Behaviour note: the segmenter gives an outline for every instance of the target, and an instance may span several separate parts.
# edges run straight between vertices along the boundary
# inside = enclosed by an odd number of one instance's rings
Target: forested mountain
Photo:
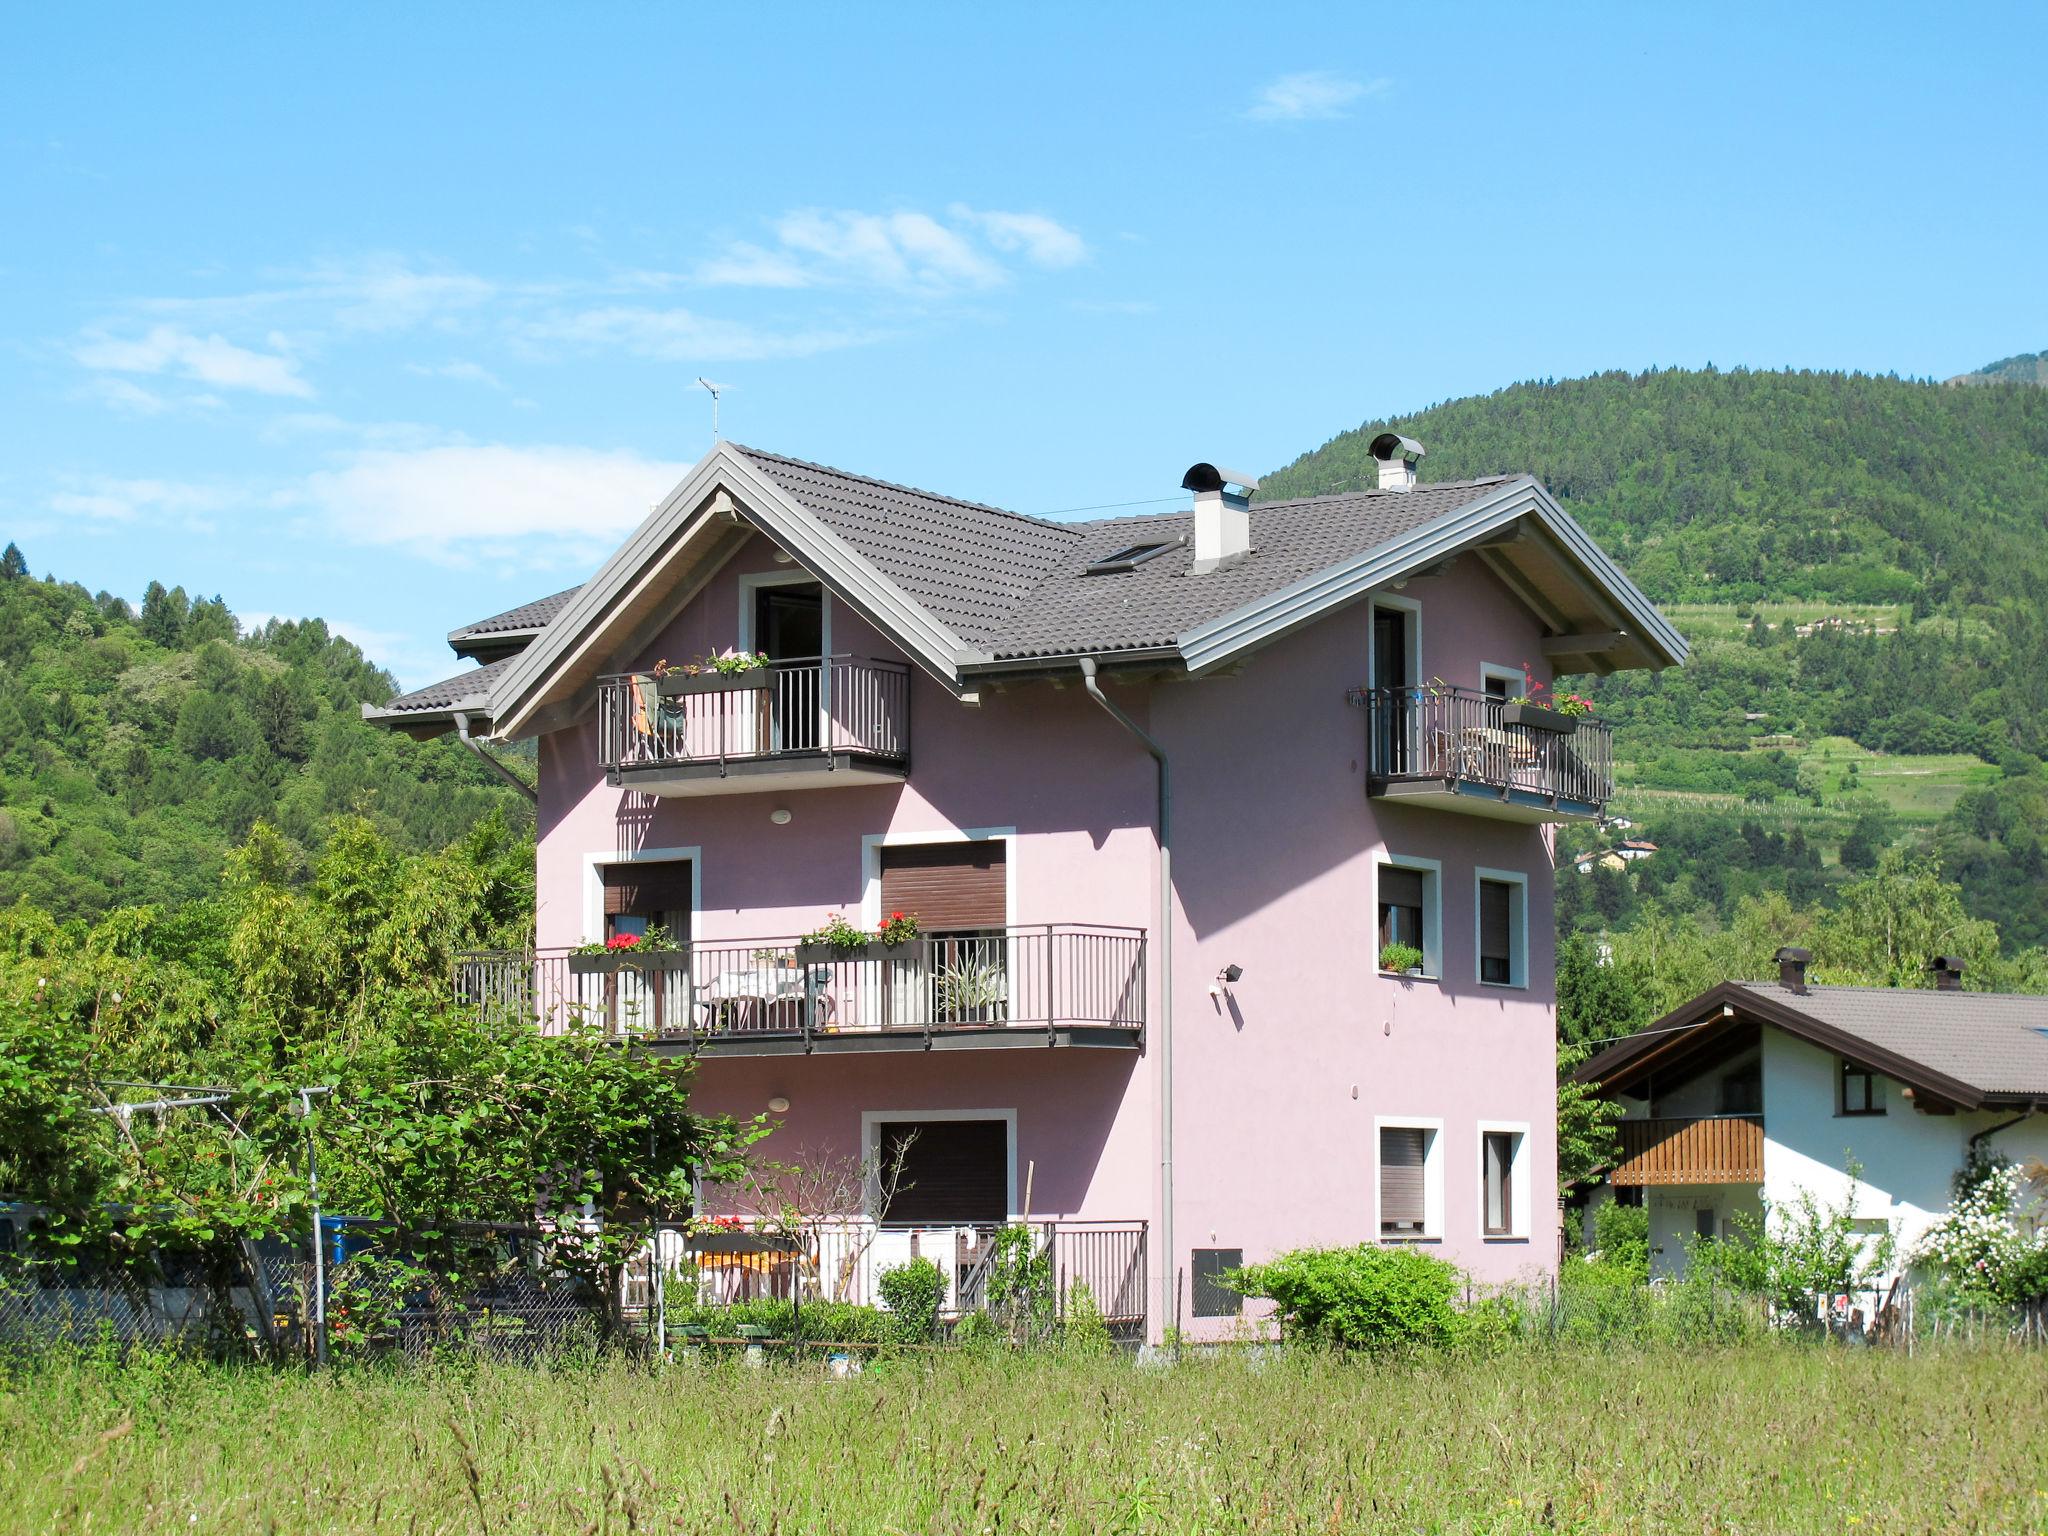
[[[1981,368],[1955,377],[1948,381],[1952,384],[2021,383],[2048,386],[2048,351],[2014,355],[1986,365]]]
[[[1390,425],[1425,444],[1424,480],[1447,480],[1514,469],[1536,473],[1651,596],[1663,602],[1747,602],[1791,598],[1861,603],[1912,602],[1920,613],[2011,598],[2038,603],[2048,575],[2048,391],[2005,384],[1969,389],[1859,374],[1704,370],[1603,373],[1592,378],[1520,384],[1348,431],[1266,479],[1260,494],[1271,499],[1373,485],[1370,438]]]
[[[527,804],[451,741],[419,743],[361,722],[359,704],[389,699],[394,680],[319,621],[276,621],[247,634],[219,599],[190,601],[183,590],[152,583],[138,614],[123,599],[32,574],[12,544],[0,563],[0,906],[25,898],[60,920],[145,903],[171,907],[216,895],[224,857],[263,819],[306,853],[317,851],[336,815],[365,817],[398,851],[439,850],[497,811],[517,830],[529,821]]]

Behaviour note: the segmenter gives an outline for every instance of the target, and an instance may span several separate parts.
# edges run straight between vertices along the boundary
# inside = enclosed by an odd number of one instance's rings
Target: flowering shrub
[[[653,951],[672,951],[680,948],[664,926],[652,925],[642,934],[627,932],[616,933],[603,940],[587,942],[573,947],[571,953],[581,955],[626,954]]]
[[[828,947],[840,951],[850,951],[858,949],[870,942],[871,936],[864,930],[848,922],[842,914],[832,913],[820,928],[804,934],[801,940],[802,944]]]
[[[2024,1231],[2019,1217],[2024,1203],[2021,1172],[2004,1158],[1975,1159],[1957,1175],[1951,1208],[1923,1237],[1914,1255],[1918,1261],[1939,1267],[1972,1299],[2010,1304],[2032,1302],[2048,1294],[2048,1227]]]
[[[918,936],[919,926],[916,917],[895,910],[879,927],[876,937],[884,944],[895,945],[910,942]]]
[[[1510,700],[1511,703],[1548,709],[1565,716],[1575,718],[1589,717],[1594,711],[1594,702],[1590,697],[1574,692],[1554,693],[1549,685],[1536,680],[1529,665],[1524,662],[1524,689],[1521,695]]]

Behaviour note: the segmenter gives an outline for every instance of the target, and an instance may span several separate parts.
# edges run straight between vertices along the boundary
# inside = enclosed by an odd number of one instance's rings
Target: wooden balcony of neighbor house
[[[1610,727],[1587,717],[1570,719],[1463,688],[1427,686],[1359,690],[1368,715],[1368,792],[1375,797],[1522,822],[1560,822],[1598,818],[1615,790]]]
[[[817,948],[789,938],[704,943],[636,954],[588,955],[564,950],[469,952],[456,957],[455,997],[467,1007],[513,1010],[553,1033],[584,1023],[661,1048],[701,1055],[764,1055],[1057,1046],[1136,1049],[1143,1045],[1146,1010],[1146,932],[1141,929],[1055,923],[950,936],[926,936],[898,946],[871,945],[850,953]]]
[[[619,674],[599,680],[600,759],[610,783],[663,796],[706,795],[903,781],[908,772],[910,675],[905,664],[840,656],[780,660],[739,674]]]
[[[1711,1184],[1760,1184],[1763,1179],[1764,1124],[1761,1115],[1723,1115],[1719,1116],[1625,1120],[1617,1124],[1621,1147],[1620,1160],[1608,1177],[1615,1186],[1651,1186]]]

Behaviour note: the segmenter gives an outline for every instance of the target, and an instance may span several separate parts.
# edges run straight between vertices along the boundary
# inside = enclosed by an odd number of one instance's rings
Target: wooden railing
[[[599,714],[601,765],[608,771],[844,754],[899,760],[908,756],[909,672],[904,664],[839,656],[777,661],[730,678],[627,674],[599,679]]]
[[[1756,1115],[1726,1115],[1722,1116],[1625,1120],[1618,1123],[1622,1158],[1609,1177],[1612,1184],[1622,1186],[1761,1183],[1763,1178],[1763,1119]]]
[[[1377,781],[1456,781],[1598,807],[1613,797],[1614,781],[1611,729],[1604,723],[1581,716],[1567,734],[1516,723],[1508,701],[1466,689],[1434,684],[1426,687],[1370,689],[1364,695],[1369,719],[1371,776]]]

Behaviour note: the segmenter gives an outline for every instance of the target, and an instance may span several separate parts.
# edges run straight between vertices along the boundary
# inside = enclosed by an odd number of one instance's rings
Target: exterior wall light
[[[787,1113],[790,1107],[790,1101],[785,1097],[779,1095],[769,1098],[766,1107],[769,1112],[777,1114]]]
[[[769,818],[772,824],[782,826],[789,824],[792,818],[792,813],[786,808],[779,807],[772,810]]]

